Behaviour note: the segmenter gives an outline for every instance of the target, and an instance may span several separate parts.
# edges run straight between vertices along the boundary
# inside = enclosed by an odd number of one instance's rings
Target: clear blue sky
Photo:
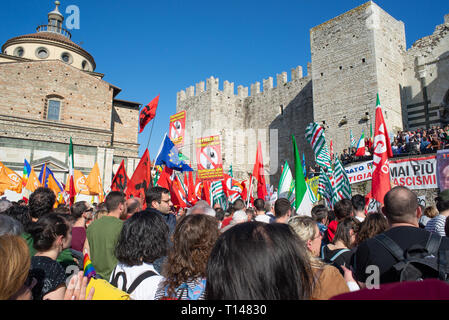
[[[276,74],[301,65],[306,73],[307,62],[311,61],[309,32],[311,28],[366,2],[362,0],[321,1],[299,0],[294,1],[238,0],[219,1],[213,0],[174,0],[152,1],[61,0],[61,12],[65,15],[66,6],[75,5],[79,6],[81,22],[79,30],[72,30],[72,39],[93,55],[97,64],[96,72],[105,73],[105,80],[123,89],[117,98],[148,104],[157,94],[161,95],[149,149],[151,158],[155,157],[163,136],[168,129],[170,115],[176,113],[176,92],[212,76],[220,78],[220,90],[225,79],[235,83],[235,91],[238,85],[249,86],[270,76],[275,78]],[[406,1],[378,0],[377,4],[395,18],[405,22],[407,49],[418,39],[433,33],[435,26],[443,23],[444,14],[449,14],[449,0],[410,0]],[[54,9],[54,2],[47,0],[2,0],[0,15],[0,44],[12,37],[35,32],[36,26],[47,23],[47,13]],[[142,155],[147,144],[151,127],[151,122],[139,137],[140,149],[138,155]]]

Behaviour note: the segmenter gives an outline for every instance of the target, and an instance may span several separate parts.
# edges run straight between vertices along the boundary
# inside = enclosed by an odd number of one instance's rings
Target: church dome
[[[35,33],[15,37],[6,41],[2,48],[2,53],[32,60],[60,60],[82,70],[90,71],[94,71],[96,67],[95,59],[85,50],[71,40],[71,33],[62,27],[62,23],[64,18],[59,11],[59,1],[55,1],[56,8],[48,14],[48,24],[38,26]]]

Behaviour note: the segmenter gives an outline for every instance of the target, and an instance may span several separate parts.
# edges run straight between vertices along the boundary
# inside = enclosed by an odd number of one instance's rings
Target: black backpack
[[[440,249],[440,245],[442,237],[434,233],[430,233],[425,247],[419,244],[413,245],[404,251],[403,249],[390,238],[384,234],[380,234],[374,237],[374,239],[381,243],[393,256],[398,261],[392,266],[398,274],[400,282],[407,281],[421,281],[428,278],[434,278],[445,281],[449,281],[448,276],[449,271],[447,258],[449,257],[447,250]]]
[[[112,276],[112,280],[110,284],[118,288],[118,281],[121,276],[123,278],[123,282],[121,290],[129,294],[133,294],[131,293],[139,286],[141,282],[150,277],[157,275],[158,274],[152,271],[148,271],[144,272],[135,279],[131,284],[128,289],[126,289],[127,285],[127,281],[126,274],[122,271],[115,274],[115,268]]]

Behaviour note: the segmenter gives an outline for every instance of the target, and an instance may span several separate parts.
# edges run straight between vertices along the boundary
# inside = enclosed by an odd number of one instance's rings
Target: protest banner
[[[310,179],[307,179],[306,182],[309,186],[316,198],[319,199],[318,191],[319,177],[320,176],[316,176]]]
[[[358,164],[345,167],[345,170],[348,176],[349,180],[351,184],[356,183],[362,182],[368,180],[370,180],[372,175],[372,161],[365,161],[367,162],[360,163]]]
[[[426,189],[437,188],[436,173],[436,160],[435,156],[426,156],[428,157],[413,158],[390,161],[390,177],[395,186],[404,186],[410,189]]]
[[[219,180],[223,179],[223,167],[221,153],[221,149],[220,138],[217,134],[217,136],[213,136],[200,138],[196,139],[196,155],[198,171],[198,176],[200,180]]]
[[[449,150],[439,150],[436,155],[437,161],[437,172],[438,188],[442,191],[448,189],[449,189]]]
[[[184,145],[185,128],[186,116],[186,111],[184,110],[170,117],[169,136],[169,137],[178,149]]]
[[[404,159],[390,160],[390,178],[394,185],[405,186],[411,189],[426,189],[437,188],[437,181],[436,174],[437,162],[436,157],[432,155],[433,156],[427,156]],[[372,161],[369,161],[345,167],[349,180],[351,184],[369,180],[371,179],[372,171]],[[449,154],[448,153],[447,165],[449,166]]]

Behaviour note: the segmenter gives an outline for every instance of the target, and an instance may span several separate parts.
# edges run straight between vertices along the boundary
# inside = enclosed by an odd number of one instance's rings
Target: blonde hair
[[[24,239],[19,236],[5,235],[0,237],[0,300],[6,300],[19,291],[19,290],[24,284],[28,276],[31,261],[29,249]]]
[[[100,219],[102,217],[107,215],[108,213],[109,212],[105,209],[100,209],[95,212],[93,220],[95,221],[96,220]]]
[[[288,219],[288,224],[305,244],[306,244],[308,240],[313,240],[317,236],[316,232],[316,228],[317,224],[315,220],[308,216],[295,216]],[[320,259],[316,257],[307,249],[307,253],[312,266],[315,267],[322,267],[325,265]]]
[[[437,209],[433,206],[429,206],[424,209],[424,215],[430,218],[432,218],[436,217],[439,213]]]

